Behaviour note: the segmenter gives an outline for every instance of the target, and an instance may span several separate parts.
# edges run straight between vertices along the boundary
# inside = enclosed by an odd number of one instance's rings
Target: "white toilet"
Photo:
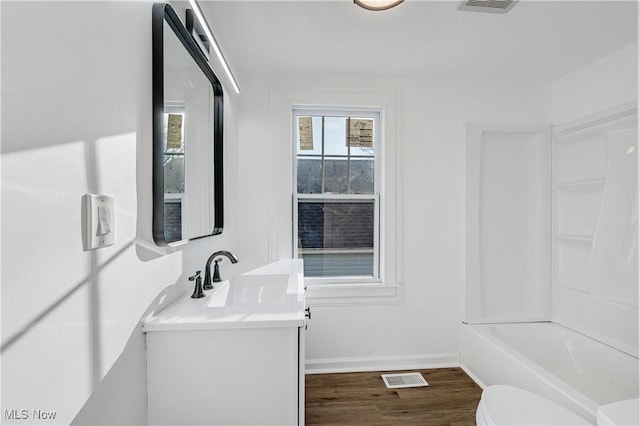
[[[491,425],[591,425],[593,424],[565,408],[553,402],[528,391],[516,387],[505,385],[494,385],[488,387],[484,390],[476,412],[476,422],[478,426]]]

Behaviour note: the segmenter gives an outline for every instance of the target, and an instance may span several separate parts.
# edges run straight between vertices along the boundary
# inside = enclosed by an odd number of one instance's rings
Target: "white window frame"
[[[373,276],[349,276],[311,277],[305,278],[306,284],[311,288],[319,286],[331,286],[338,287],[346,285],[363,285],[382,284],[383,265],[381,251],[383,244],[383,236],[381,232],[381,211],[380,198],[382,175],[381,125],[382,121],[382,110],[375,108],[342,108],[338,107],[316,108],[293,107],[292,113],[293,121],[293,187],[293,257],[298,258],[300,254],[298,243],[298,201],[309,201],[343,202],[363,200],[373,200],[374,208],[374,219]],[[373,140],[374,144],[374,189],[373,194],[333,194],[329,193],[313,194],[298,194],[297,189],[297,166],[298,152],[297,148],[298,118],[307,116],[344,117],[372,118],[374,122]],[[323,152],[322,158],[326,157]]]
[[[294,181],[293,166],[295,162],[294,136],[293,109],[322,110],[332,109],[361,111],[363,106],[380,111],[380,175],[380,210],[380,283],[307,284],[306,303],[310,306],[353,306],[403,303],[404,297],[404,204],[404,149],[402,124],[405,118],[402,99],[404,95],[402,87],[377,85],[375,89],[366,83],[342,85],[331,81],[292,81],[286,79],[275,82],[269,89],[270,118],[274,121],[272,134],[263,136],[272,142],[261,153],[265,162],[276,168],[273,172],[274,191],[269,197],[270,203],[265,221],[267,237],[266,243],[267,257],[271,260],[293,257],[293,195],[297,190]],[[282,209],[285,204],[289,210],[286,214]]]

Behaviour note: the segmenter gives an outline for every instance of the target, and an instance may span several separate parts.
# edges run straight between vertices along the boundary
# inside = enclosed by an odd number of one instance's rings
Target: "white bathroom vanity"
[[[304,424],[304,351],[305,309],[303,265],[301,260],[281,260],[253,270],[218,284],[202,299],[191,299],[189,293],[165,309],[146,320],[144,326],[147,343],[148,411],[149,424],[158,425],[289,425]]]

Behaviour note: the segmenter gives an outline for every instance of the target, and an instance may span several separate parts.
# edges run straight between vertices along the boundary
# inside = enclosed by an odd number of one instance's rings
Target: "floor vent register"
[[[421,374],[417,372],[411,372],[413,373],[389,374],[382,374],[382,378],[387,388],[400,388],[421,387],[430,386]]]

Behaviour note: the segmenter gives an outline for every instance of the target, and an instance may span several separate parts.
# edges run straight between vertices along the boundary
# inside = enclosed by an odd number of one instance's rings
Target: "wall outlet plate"
[[[83,197],[83,222],[84,234],[83,243],[84,251],[87,251],[110,246],[115,243],[115,200],[113,196],[107,195],[85,194]]]

